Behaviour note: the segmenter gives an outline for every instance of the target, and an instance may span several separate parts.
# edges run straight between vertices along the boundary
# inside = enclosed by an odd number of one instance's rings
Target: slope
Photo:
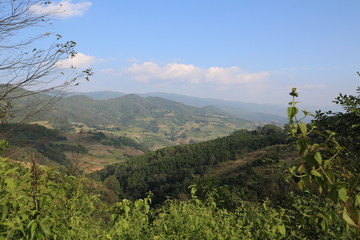
[[[144,155],[133,158],[120,164],[110,165],[103,170],[93,173],[93,177],[103,181],[112,176],[116,177],[122,188],[122,197],[134,199],[142,197],[149,191],[153,192],[155,201],[160,202],[166,199],[167,196],[176,197],[187,192],[187,188],[194,180],[196,176],[202,176],[210,169],[219,164],[231,160],[237,159],[247,153],[275,144],[284,143],[286,136],[282,129],[273,125],[265,125],[263,128],[251,131],[245,130],[239,130],[228,136],[200,143],[176,146],[164,148]]]
[[[62,99],[55,104],[54,108],[39,119],[47,121],[62,129],[66,125],[70,126],[75,124],[80,125],[86,128],[97,130],[109,131],[118,136],[127,136],[145,144],[150,148],[155,149],[180,143],[197,142],[212,139],[229,134],[238,129],[245,128],[253,128],[254,126],[250,121],[239,119],[213,107],[199,108],[190,106],[157,97],[151,97],[143,98],[133,94],[121,97],[107,100],[95,100],[85,96],[73,96]]]
[[[66,167],[71,171],[80,171],[89,172],[101,169],[107,165],[120,162],[149,151],[147,148],[128,137],[117,137],[106,135],[101,132],[86,132],[74,134],[60,134],[59,131],[35,124],[24,124],[4,123],[0,125],[0,139],[8,141],[10,147],[6,148],[2,155],[18,161],[32,161],[32,159],[36,159],[38,163],[45,165],[56,167]]]
[[[167,93],[155,92],[150,93],[138,94],[139,96],[146,97],[152,96],[153,97],[159,97],[191,106],[199,107],[203,107],[211,105],[227,113],[242,119],[245,119],[250,121],[273,122],[282,124],[288,122],[285,113],[286,107],[284,106],[268,104],[259,104],[236,101],[230,101],[208,98],[203,98]],[[115,98],[126,95],[125,93],[110,91],[100,91],[98,92],[73,92],[69,94],[69,96],[80,95],[84,95],[96,100],[104,100],[108,99]]]

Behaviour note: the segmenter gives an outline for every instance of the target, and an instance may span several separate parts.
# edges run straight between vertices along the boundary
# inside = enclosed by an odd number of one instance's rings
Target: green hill
[[[214,107],[209,106],[201,108],[188,106],[183,104],[157,97],[149,97],[145,98],[132,94],[121,97],[105,100],[95,100],[85,96],[78,95],[60,99],[54,102],[50,96],[42,95],[29,96],[18,102],[14,101],[14,106],[24,108],[26,102],[33,102],[35,98],[41,97],[42,102],[52,101],[51,107],[35,115],[31,115],[27,119],[28,122],[35,121],[47,122],[54,127],[63,131],[80,130],[95,130],[108,131],[117,136],[126,136],[134,139],[152,149],[158,149],[165,146],[183,143],[190,143],[213,139],[229,134],[239,129],[249,129],[254,128],[254,124],[250,121],[239,119],[224,112]],[[24,119],[28,113],[25,111],[18,111],[15,115],[15,120]]]
[[[287,122],[286,111],[286,106],[277,105],[269,104],[259,104],[243,102],[238,102],[215,99],[194,97],[168,93],[153,92],[151,93],[138,94],[139,96],[146,97],[152,96],[155,97],[159,97],[184,104],[186,105],[198,107],[213,106],[227,113],[242,119],[245,119],[251,121],[270,122],[274,122],[283,124]],[[93,99],[102,100],[110,99],[115,98],[126,95],[125,93],[108,91],[101,91],[97,92],[73,92],[69,94],[70,96],[77,95],[84,95],[89,97]]]
[[[133,199],[145,196],[146,193],[150,191],[154,193],[155,200],[159,202],[163,201],[168,196],[177,198],[179,195],[186,194],[188,186],[193,182],[196,176],[203,176],[210,169],[224,162],[238,159],[248,153],[269,146],[285,142],[286,136],[282,129],[273,125],[265,125],[263,128],[251,131],[245,130],[239,130],[228,136],[200,143],[176,146],[164,148],[144,155],[139,156],[115,165],[110,165],[103,170],[94,173],[93,176],[99,180],[103,181],[114,175],[121,186],[121,197]]]
[[[89,172],[101,169],[107,165],[120,162],[134,156],[142,154],[149,151],[146,147],[130,138],[123,136],[117,137],[108,135],[101,132],[87,132],[72,134],[60,134],[59,130],[50,129],[37,124],[22,124],[4,123],[0,125],[0,139],[8,141],[10,147],[4,150],[3,156],[8,157],[14,160],[23,161],[31,161],[34,157],[41,164],[57,167],[64,166],[72,170]]]

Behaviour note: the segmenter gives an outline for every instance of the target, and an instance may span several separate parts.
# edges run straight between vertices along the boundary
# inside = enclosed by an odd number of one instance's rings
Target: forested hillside
[[[26,124],[4,123],[0,125],[0,138],[8,142],[9,148],[4,149],[3,156],[14,160],[30,162],[33,154],[39,163],[51,166],[60,167],[75,168],[72,170],[89,172],[101,169],[105,166],[113,163],[120,162],[133,156],[140,155],[150,150],[147,147],[126,136],[115,136],[101,132],[91,131],[75,133],[61,133],[57,130],[47,128],[37,124]]]
[[[94,173],[94,178],[98,177],[102,181],[113,176],[112,180],[117,181],[121,188],[116,190],[120,192],[122,197],[133,199],[141,198],[145,196],[148,191],[153,192],[155,201],[160,202],[164,201],[167,196],[175,198],[182,194],[185,195],[188,193],[188,187],[194,180],[195,176],[202,176],[209,169],[223,162],[238,159],[248,153],[269,146],[286,142],[286,135],[282,129],[273,125],[266,125],[255,131],[241,130],[237,131],[226,137],[194,144],[176,146],[165,148],[137,157],[116,165],[112,165],[99,172]]]
[[[264,122],[268,123],[275,122],[282,124],[287,123],[286,112],[283,110],[287,107],[278,105],[264,104],[258,104],[242,102],[238,102],[221,100],[215,99],[194,97],[175,94],[154,92],[152,93],[136,94],[143,97],[158,97],[181,103],[186,105],[198,107],[213,106],[227,113],[235,116],[239,118],[244,119],[251,121],[257,121]],[[80,95],[84,95],[97,100],[105,100],[113,98],[117,98],[126,95],[125,93],[108,91],[100,91],[98,92],[72,92],[67,95],[69,96]]]
[[[145,98],[132,94],[113,99],[103,100],[95,100],[85,96],[74,96],[59,99],[53,98],[49,95],[32,93],[21,89],[17,91],[27,95],[20,99],[15,99],[12,103],[13,122],[24,121],[28,123],[34,122],[43,124],[57,128],[64,132],[69,132],[82,130],[107,131],[111,132],[117,136],[127,136],[145,145],[149,148],[154,149],[181,143],[189,143],[207,140],[227,135],[238,129],[252,129],[256,127],[256,123],[237,118],[222,111],[214,107],[209,106],[201,108],[188,106],[183,104],[157,97],[149,97]]]

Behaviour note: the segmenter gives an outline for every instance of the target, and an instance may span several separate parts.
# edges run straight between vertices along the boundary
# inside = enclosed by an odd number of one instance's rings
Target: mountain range
[[[287,123],[286,109],[286,105],[262,104],[251,103],[243,102],[229,101],[209,98],[201,98],[168,93],[154,92],[152,93],[147,93],[137,94],[138,96],[147,97],[159,97],[191,106],[200,107],[213,106],[227,113],[242,119],[245,119],[251,121],[267,122],[267,123],[271,122],[281,124]],[[71,92],[66,96],[84,95],[96,100],[106,100],[121,97],[127,95],[126,93],[110,91],[99,91],[95,92]]]
[[[100,131],[117,136],[125,136],[133,139],[151,149],[157,149],[166,146],[183,143],[192,143],[217,138],[231,133],[239,129],[252,129],[256,127],[256,123],[244,119],[240,119],[213,106],[195,107],[158,97],[142,97],[134,94],[130,94],[120,97],[103,100],[94,99],[84,95],[75,95],[55,100],[50,96],[42,94],[36,94],[14,101],[15,109],[22,109],[19,111],[15,111],[15,122],[19,122],[19,119],[26,119],[26,122],[39,123],[48,127],[54,127],[64,132],[79,131]]]

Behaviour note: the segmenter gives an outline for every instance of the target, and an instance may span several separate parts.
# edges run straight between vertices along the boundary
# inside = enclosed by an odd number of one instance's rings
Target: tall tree
[[[31,95],[42,93],[51,92],[53,96],[58,96],[67,88],[78,84],[79,78],[84,77],[87,79],[92,74],[91,69],[79,70],[74,67],[66,71],[60,71],[58,64],[60,60],[74,57],[76,53],[74,48],[76,44],[74,41],[70,41],[62,42],[62,36],[58,34],[45,32],[39,34],[29,35],[29,33],[36,32],[36,28],[48,25],[51,21],[51,13],[46,12],[40,13],[33,10],[33,6],[50,4],[52,2],[47,1],[33,0],[8,0],[4,1],[0,1],[0,121],[4,122],[12,115],[13,103],[13,99],[23,99]],[[40,98],[38,102],[34,104],[32,113],[40,110],[39,106],[44,106],[44,98]],[[24,103],[23,108],[29,108]]]

